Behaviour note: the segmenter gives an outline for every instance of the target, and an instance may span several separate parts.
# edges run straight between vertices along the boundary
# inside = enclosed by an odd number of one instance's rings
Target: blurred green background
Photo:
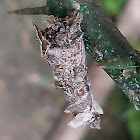
[[[114,21],[116,20],[116,19],[124,8],[128,1],[129,0],[116,0],[118,1],[114,0],[98,0],[101,4],[108,16]]]

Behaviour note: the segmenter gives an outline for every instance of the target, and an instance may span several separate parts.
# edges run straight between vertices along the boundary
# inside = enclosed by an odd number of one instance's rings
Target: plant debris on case
[[[64,18],[57,18],[52,15],[46,16],[46,28],[44,29],[40,28],[34,21],[33,24],[37,34],[37,37],[40,43],[41,56],[47,60],[53,70],[55,83],[55,87],[62,88],[65,94],[66,99],[68,102],[68,106],[65,110],[66,113],[70,113],[74,114],[74,119],[67,124],[73,128],[75,128],[83,125],[88,126],[92,128],[100,129],[100,114],[104,114],[101,108],[93,98],[90,81],[87,75],[87,67],[86,62],[85,49],[83,39],[83,34],[80,25],[83,19],[83,15],[75,11]]]

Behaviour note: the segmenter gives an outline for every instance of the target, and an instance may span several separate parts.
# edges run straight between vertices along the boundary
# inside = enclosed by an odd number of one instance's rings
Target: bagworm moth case
[[[99,129],[100,127],[100,118],[99,114],[103,114],[102,110],[95,100],[93,100],[93,96],[92,94],[90,81],[87,75],[87,67],[86,62],[85,49],[83,39],[83,33],[81,29],[80,24],[82,22],[83,18],[82,14],[77,12],[73,12],[66,17],[64,18],[58,18],[51,15],[47,16],[46,17],[46,29],[41,29],[34,21],[33,24],[37,34],[37,37],[40,43],[40,46],[41,56],[45,58],[53,69],[54,78],[55,82],[55,86],[59,88],[62,88],[65,94],[66,99],[68,102],[68,106],[65,111],[67,113],[72,113],[76,116],[74,118],[68,125],[74,128],[84,125],[90,126],[91,128],[95,128]]]

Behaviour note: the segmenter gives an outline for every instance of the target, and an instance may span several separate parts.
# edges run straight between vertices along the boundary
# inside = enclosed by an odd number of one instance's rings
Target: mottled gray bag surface
[[[82,14],[77,12],[73,12],[65,18],[57,18],[51,15],[50,16],[46,16],[46,29],[41,29],[34,21],[33,24],[37,34],[37,37],[40,43],[41,56],[45,58],[53,69],[55,83],[55,87],[62,88],[65,94],[66,99],[68,102],[68,106],[65,111],[67,113],[73,113],[75,117],[74,118],[68,125],[74,128],[84,125],[90,126],[91,128],[95,128],[99,129],[100,127],[100,118],[99,114],[103,114],[102,110],[95,100],[93,100],[93,96],[92,94],[90,81],[87,75],[87,67],[86,62],[85,49],[83,39],[83,34],[81,29],[80,24],[81,23],[83,18]]]

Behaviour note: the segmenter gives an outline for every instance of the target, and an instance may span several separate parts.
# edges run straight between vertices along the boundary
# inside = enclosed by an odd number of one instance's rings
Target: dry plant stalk
[[[87,67],[86,62],[85,49],[83,39],[83,34],[80,25],[83,19],[83,15],[75,11],[64,18],[57,18],[52,15],[46,16],[46,29],[41,29],[34,21],[33,24],[37,34],[37,37],[40,43],[41,56],[46,59],[52,68],[54,74],[55,86],[58,88],[62,88],[65,94],[66,99],[69,104],[65,111],[66,113],[70,113],[74,114],[74,119],[67,124],[73,128],[75,128],[84,125],[89,126],[92,128],[100,129],[100,114],[104,114],[101,108],[93,98],[90,81],[87,75]]]

